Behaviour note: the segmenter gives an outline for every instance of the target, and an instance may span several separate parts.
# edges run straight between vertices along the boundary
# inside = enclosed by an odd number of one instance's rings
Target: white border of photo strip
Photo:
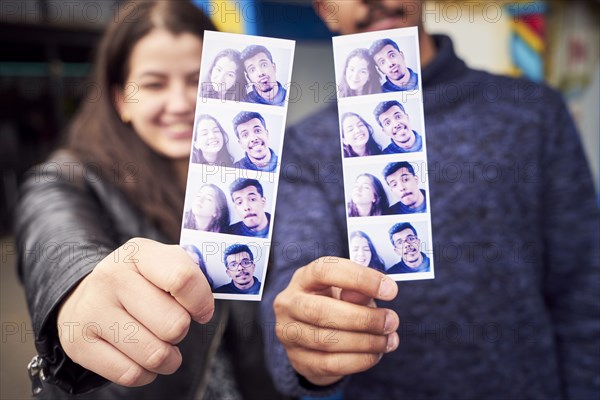
[[[202,114],[208,114],[218,119],[229,138],[228,151],[236,162],[244,152],[238,144],[231,119],[242,111],[258,112],[265,120],[269,141],[268,145],[278,157],[278,164],[273,172],[265,172],[225,166],[192,163],[193,145],[190,153],[189,168],[180,241],[180,245],[194,245],[201,253],[209,276],[213,282],[213,292],[216,299],[261,301],[265,281],[275,215],[275,209],[281,164],[281,158],[289,97],[295,46],[295,42],[290,40],[208,31],[204,32],[203,51],[192,140],[196,140],[197,117]],[[276,78],[287,91],[284,106],[259,104],[242,101],[235,101],[203,98],[201,83],[215,55],[222,49],[230,48],[240,51],[248,45],[261,45],[266,47],[272,54],[276,69]],[[266,203],[264,209],[271,217],[266,238],[237,235],[224,232],[208,232],[184,228],[186,211],[190,211],[192,200],[200,186],[204,184],[214,184],[224,192],[230,213],[230,225],[241,220],[236,213],[229,191],[229,186],[236,178],[257,179],[263,188]],[[244,244],[250,248],[254,258],[254,277],[262,282],[258,294],[236,294],[214,293],[214,289],[231,281],[227,274],[223,259],[224,249],[233,244]]]
[[[374,130],[373,136],[383,150],[391,140],[383,133],[373,114],[374,107],[382,101],[397,100],[403,105],[409,117],[410,128],[420,134],[423,142],[421,151],[406,153],[373,155],[360,157],[343,157],[342,125],[340,120],[340,148],[342,156],[348,241],[350,248],[350,233],[359,230],[368,235],[387,270],[394,264],[400,261],[401,257],[394,253],[393,246],[388,235],[389,229],[396,223],[410,223],[415,229],[421,243],[420,250],[429,258],[430,266],[429,271],[393,274],[388,274],[393,280],[400,281],[430,279],[435,278],[434,265],[429,182],[427,174],[427,150],[422,97],[422,81],[417,26],[390,30],[332,37],[337,84],[345,79],[343,70],[347,56],[354,48],[369,48],[371,43],[379,39],[388,38],[396,42],[405,56],[406,66],[418,74],[418,90],[412,90],[371,94],[347,97],[338,97],[338,107],[339,117],[349,111],[359,114]],[[393,197],[383,176],[382,170],[389,162],[408,161],[415,169],[419,188],[426,191],[426,211],[421,213],[355,217],[349,217],[347,206],[356,176],[360,173],[370,173],[379,179],[390,200],[390,205],[399,200]]]

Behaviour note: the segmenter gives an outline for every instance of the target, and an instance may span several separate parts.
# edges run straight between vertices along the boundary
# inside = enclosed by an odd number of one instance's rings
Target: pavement
[[[17,276],[16,267],[15,247],[13,238],[9,236],[0,239],[0,313],[1,327],[0,350],[0,399],[4,400],[23,399],[31,399],[31,387],[26,367],[30,360],[36,353],[34,346],[34,338],[31,321],[27,309],[24,292]]]

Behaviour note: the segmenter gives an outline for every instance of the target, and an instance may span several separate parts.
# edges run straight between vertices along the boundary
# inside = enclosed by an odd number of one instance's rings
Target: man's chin
[[[405,20],[406,18],[396,17],[394,18],[385,18],[379,19],[375,22],[361,29],[361,32],[370,32],[382,30],[402,28],[408,26],[409,26]]]
[[[249,154],[252,158],[258,162],[264,162],[265,157],[266,159],[267,153],[265,152],[261,152],[256,154],[250,153]]]
[[[252,281],[252,277],[249,277],[249,278],[242,281],[238,279],[235,283],[240,286],[245,286],[249,285]]]
[[[404,141],[394,141],[398,147],[402,148],[403,149],[410,149],[414,143],[413,141],[413,144],[411,144],[412,140],[408,139],[410,140]]]
[[[258,225],[254,220],[250,221],[246,221],[245,219],[244,224],[248,230],[256,230],[258,227]]]
[[[273,90],[274,86],[272,85],[261,85],[259,89],[262,93],[268,93]]]

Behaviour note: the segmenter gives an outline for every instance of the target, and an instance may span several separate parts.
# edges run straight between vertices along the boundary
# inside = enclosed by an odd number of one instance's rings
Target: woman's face
[[[376,197],[375,192],[373,186],[369,177],[365,176],[359,176],[356,180],[352,192],[352,201],[356,204],[371,204],[376,201]]]
[[[163,29],[154,29],[136,43],[129,57],[129,71],[124,86],[117,94],[117,109],[124,120],[129,120],[133,128],[143,141],[158,154],[174,159],[188,158],[193,132],[193,124],[202,48],[202,41],[193,34],[185,33],[175,35]]]
[[[369,132],[367,126],[363,123],[361,119],[356,116],[352,115],[344,119],[342,126],[344,136],[343,140],[345,144],[353,148],[357,148],[365,146],[369,139]]]
[[[193,214],[197,217],[207,217],[216,218],[218,211],[218,202],[217,197],[215,192],[212,188],[208,186],[204,186],[197,192],[194,198],[192,206],[192,210]]]
[[[350,244],[350,259],[355,262],[359,264],[364,266],[368,266],[371,260],[372,254],[367,241],[364,237],[356,236],[351,239]]]
[[[362,90],[369,78],[368,61],[358,56],[353,56],[349,61],[345,73],[345,78],[347,82],[349,87],[353,90],[358,91]]]
[[[224,138],[222,133],[217,124],[211,119],[206,118],[200,121],[197,126],[196,141],[195,139],[194,147],[200,150],[203,154],[219,152],[223,147],[224,143]]]
[[[214,90],[220,93],[224,93],[228,90],[235,84],[238,65],[227,56],[223,56],[216,61],[210,76],[212,86]]]

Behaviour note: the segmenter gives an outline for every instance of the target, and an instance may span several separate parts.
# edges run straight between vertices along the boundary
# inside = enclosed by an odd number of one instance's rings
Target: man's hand
[[[140,386],[152,382],[158,374],[173,374],[181,365],[182,357],[176,345],[186,336],[192,319],[204,324],[211,319],[214,309],[214,300],[210,287],[200,269],[181,247],[174,245],[165,245],[151,240],[135,238],[129,241],[102,260],[88,276],[84,278],[63,303],[58,314],[58,326],[61,344],[67,355],[75,362],[115,383],[126,386]]]
[[[376,270],[359,265],[349,260],[335,257],[325,257],[314,261],[296,271],[287,288],[275,298],[274,307],[277,325],[277,336],[285,348],[293,368],[312,383],[318,385],[328,385],[340,380],[344,376],[366,370],[377,364],[383,354],[395,350],[400,342],[396,331],[399,325],[399,318],[393,310],[376,308],[374,299],[391,300],[396,296],[398,288],[396,282]]]

